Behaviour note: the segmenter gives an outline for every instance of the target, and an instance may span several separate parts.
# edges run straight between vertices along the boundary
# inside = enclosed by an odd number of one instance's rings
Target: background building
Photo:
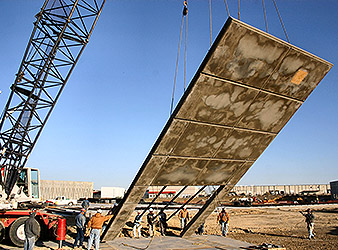
[[[93,182],[68,181],[45,180],[41,180],[40,182],[41,190],[41,196],[43,200],[56,198],[58,196],[65,196],[66,198],[73,199],[77,199],[86,197],[91,198],[92,198],[93,194]]]
[[[126,188],[118,187],[101,187],[101,197],[99,198],[123,198],[126,190],[124,189]]]
[[[305,184],[303,185],[269,185],[253,186],[255,185],[249,186],[235,186],[232,191],[233,192],[234,192],[238,195],[243,193],[246,195],[262,195],[266,193],[277,194],[310,194],[325,195],[330,194],[330,184]]]

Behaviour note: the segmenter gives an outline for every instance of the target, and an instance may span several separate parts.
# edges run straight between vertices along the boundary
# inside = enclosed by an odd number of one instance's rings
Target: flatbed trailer
[[[27,209],[25,210],[0,210],[0,242],[8,237],[11,242],[15,245],[19,247],[23,247],[25,238],[24,227],[24,223],[29,217],[31,210]],[[37,210],[35,218],[39,225],[40,233],[40,237],[49,238],[55,236],[56,231],[59,219],[63,218],[62,216],[49,213],[43,211]]]

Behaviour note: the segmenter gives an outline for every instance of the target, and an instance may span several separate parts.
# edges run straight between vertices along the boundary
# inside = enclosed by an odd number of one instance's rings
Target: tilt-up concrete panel
[[[237,20],[229,18],[220,32],[180,101],[143,164],[118,209],[117,215],[110,223],[110,227],[103,236],[107,239],[112,239],[116,237],[128,218],[122,214],[130,215],[143,195],[148,186],[187,185],[201,186],[206,185],[223,185],[227,186],[219,195],[225,195],[229,188],[237,183],[242,176],[263,152],[331,68],[331,64],[309,53],[279,39]],[[211,210],[205,207],[201,213],[201,218],[206,218]],[[191,233],[191,229],[186,229],[187,234]],[[202,222],[196,218],[196,223]],[[196,224],[189,227],[195,228]]]

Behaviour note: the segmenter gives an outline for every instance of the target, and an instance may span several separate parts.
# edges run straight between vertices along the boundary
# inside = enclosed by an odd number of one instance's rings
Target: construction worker
[[[78,240],[79,242],[79,247],[82,248],[83,246],[85,227],[86,219],[85,215],[86,211],[84,208],[82,208],[79,214],[75,217],[75,221],[77,232],[77,234],[74,243],[74,248],[78,247],[77,246]]]
[[[85,197],[85,198],[81,204],[82,208],[83,208],[87,211],[90,205],[90,204],[87,197]]]
[[[197,234],[202,235],[203,235],[204,231],[204,223],[203,223],[198,227],[197,232]]]
[[[229,219],[229,215],[225,209],[223,207],[221,211],[218,215],[217,219],[217,223],[220,223],[221,225],[221,231],[223,236],[226,237],[228,230]]]
[[[181,222],[181,230],[183,230],[183,229],[186,225],[188,222],[190,218],[189,216],[189,212],[187,211],[186,207],[183,207],[183,209],[181,209],[178,215],[179,218]]]
[[[165,211],[161,210],[158,216],[159,216],[159,222],[161,234],[163,237],[166,233],[167,227],[167,215],[163,212]]]
[[[153,209],[151,208],[150,207],[149,212],[147,215],[147,222],[149,226],[149,236],[154,236],[155,228],[154,229],[155,223],[155,216],[153,212]]]
[[[95,250],[99,250],[99,246],[101,230],[104,222],[110,220],[113,215],[102,216],[102,210],[100,209],[98,209],[95,215],[91,217],[88,223],[88,228],[92,229],[91,230],[89,236],[88,244],[88,248],[86,249],[90,250],[93,242],[94,240]]]
[[[313,214],[311,209],[309,207],[305,212],[307,213],[305,213],[301,211],[299,212],[305,217],[305,221],[307,225],[307,229],[309,234],[308,238],[310,239],[314,239],[314,218],[315,218]]]
[[[136,216],[134,220],[133,233],[134,238],[140,238],[141,236],[141,227],[142,229],[141,221],[142,219],[140,211],[138,211]],[[137,235],[136,233],[137,230]]]
[[[39,223],[35,220],[36,210],[32,209],[30,212],[30,214],[29,218],[25,221],[24,226],[25,239],[24,244],[24,250],[33,250],[35,245],[36,238],[38,238],[40,233],[40,228]]]

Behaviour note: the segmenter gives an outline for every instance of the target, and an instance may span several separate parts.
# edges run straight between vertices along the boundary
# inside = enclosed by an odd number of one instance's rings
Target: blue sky
[[[42,133],[29,159],[27,166],[40,168],[41,179],[53,180],[93,181],[95,189],[103,186],[115,186],[128,187],[169,117],[170,106],[178,44],[183,1],[173,0],[107,0],[106,4],[91,38]],[[334,64],[333,68],[253,166],[239,182],[243,185],[326,183],[338,179],[338,68],[338,0],[279,0],[277,3],[290,39],[291,43],[316,55]],[[0,91],[0,108],[3,109],[9,94],[9,88],[14,80],[33,27],[34,16],[41,8],[43,1],[31,0],[0,0],[0,56]],[[188,29],[187,83],[192,78],[209,48],[209,11],[208,0],[189,0]],[[241,5],[241,20],[265,31],[263,11],[260,0],[242,0]],[[213,37],[214,39],[227,18],[224,0],[212,0],[212,22]],[[269,33],[285,40],[272,0],[266,0]],[[183,51],[182,49],[175,98],[176,104],[183,91]],[[228,0],[231,15],[237,17],[237,0]]]

